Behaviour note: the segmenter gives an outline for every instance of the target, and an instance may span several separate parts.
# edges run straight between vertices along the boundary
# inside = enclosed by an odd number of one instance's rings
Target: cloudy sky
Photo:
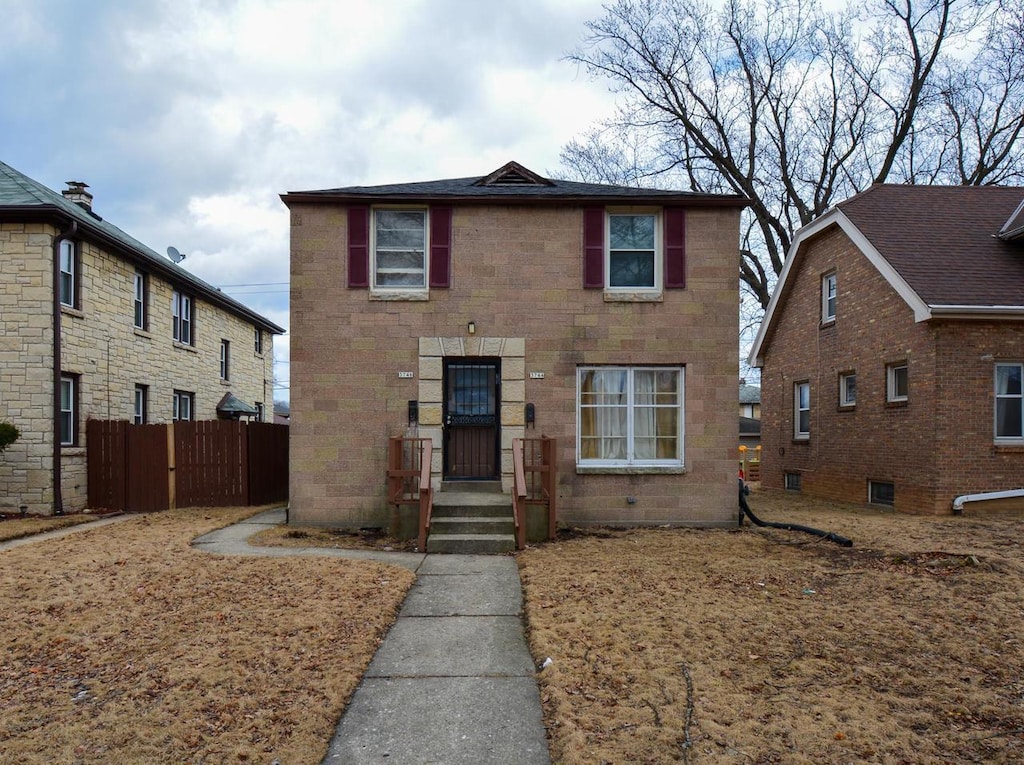
[[[601,0],[72,0],[0,0],[5,39],[0,49],[0,160],[58,192],[72,179],[89,183],[95,211],[161,254],[170,244],[188,255],[182,266],[287,328],[288,220],[278,194],[288,191],[484,175],[513,159],[544,175],[557,169],[559,148],[613,110],[612,95],[563,57],[583,40],[584,22],[601,16]],[[278,399],[287,398],[288,336],[276,338]]]

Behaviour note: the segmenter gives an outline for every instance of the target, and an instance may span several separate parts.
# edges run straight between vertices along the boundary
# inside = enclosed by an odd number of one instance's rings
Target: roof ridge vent
[[[516,162],[512,161],[488,175],[474,182],[473,186],[541,186],[550,187],[555,185],[553,182],[528,169]]]

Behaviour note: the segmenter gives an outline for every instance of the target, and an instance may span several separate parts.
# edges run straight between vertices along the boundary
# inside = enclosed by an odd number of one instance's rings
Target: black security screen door
[[[489,480],[498,478],[499,413],[500,409],[499,393],[500,387],[499,361],[495,360],[462,360],[445,362],[444,456],[445,478]]]

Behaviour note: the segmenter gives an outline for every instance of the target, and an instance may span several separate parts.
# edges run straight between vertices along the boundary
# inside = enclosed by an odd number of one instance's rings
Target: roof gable
[[[553,182],[529,170],[516,162],[512,161],[490,174],[478,180],[474,185],[479,186],[513,185],[554,186]]]
[[[939,317],[1024,318],[1024,248],[997,235],[1003,221],[1019,219],[1023,187],[877,185],[837,205],[797,232],[749,355],[749,363],[758,368],[788,294],[794,274],[811,239],[833,226],[839,227],[912,310],[917,322]]]

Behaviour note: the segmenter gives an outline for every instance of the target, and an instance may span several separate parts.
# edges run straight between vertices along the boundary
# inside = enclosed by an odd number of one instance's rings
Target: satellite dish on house
[[[167,253],[171,260],[176,263],[179,263],[184,260],[186,256],[178,251],[175,247],[169,246],[167,249]]]

